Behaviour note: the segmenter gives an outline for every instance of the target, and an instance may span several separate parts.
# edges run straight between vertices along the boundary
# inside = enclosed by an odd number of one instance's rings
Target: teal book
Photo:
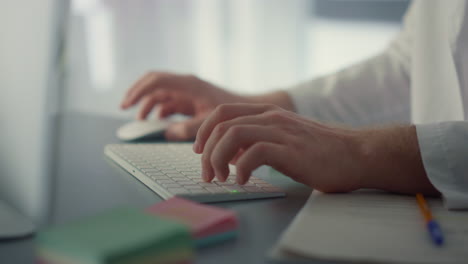
[[[189,228],[183,224],[174,221],[170,221],[133,209],[120,208],[75,222],[55,227],[39,233],[37,237],[37,254],[40,261],[44,263],[97,264],[119,264],[174,263],[187,262],[191,259],[193,254],[191,234]]]
[[[197,248],[199,248],[221,243],[221,242],[235,238],[237,234],[238,221],[236,213],[234,211],[209,205],[202,204],[192,201],[177,197],[155,204],[146,210],[147,212],[163,218],[180,222],[190,227]]]

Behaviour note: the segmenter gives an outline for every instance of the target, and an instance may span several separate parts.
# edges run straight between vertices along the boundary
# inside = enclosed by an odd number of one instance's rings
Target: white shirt
[[[405,16],[403,30],[383,53],[333,74],[301,84],[288,90],[299,113],[319,120],[345,123],[355,126],[361,126],[388,123],[415,123],[424,167],[431,183],[442,193],[447,207],[453,209],[468,208],[468,122],[466,118],[468,114],[468,4],[463,0],[420,0],[413,2]]]

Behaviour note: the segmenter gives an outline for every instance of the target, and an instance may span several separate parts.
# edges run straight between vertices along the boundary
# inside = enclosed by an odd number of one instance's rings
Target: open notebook
[[[442,247],[438,247],[433,244],[426,230],[423,218],[419,210],[415,197],[390,194],[376,191],[367,190],[346,194],[325,194],[314,191],[302,209],[281,237],[278,243],[271,252],[270,256],[275,259],[319,259],[360,262],[395,263],[468,263],[468,211],[450,211],[444,208],[440,199],[429,199],[428,201],[434,216],[440,224],[445,237],[445,242]]]

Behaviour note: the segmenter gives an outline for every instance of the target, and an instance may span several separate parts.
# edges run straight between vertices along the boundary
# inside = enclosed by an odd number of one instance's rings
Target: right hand
[[[171,125],[166,131],[165,137],[169,140],[189,140],[195,138],[198,129],[208,114],[214,110],[218,105],[226,103],[232,103],[247,102],[247,98],[226,91],[193,75],[182,75],[163,72],[149,72],[136,82],[127,92],[121,104],[121,109],[127,109],[139,103],[140,107],[137,115],[137,119],[144,120],[155,107],[159,105],[159,118],[164,118],[177,113],[193,117],[185,121]]]

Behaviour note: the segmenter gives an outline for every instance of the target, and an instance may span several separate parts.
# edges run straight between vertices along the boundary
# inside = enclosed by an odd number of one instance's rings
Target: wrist
[[[366,188],[379,189],[394,192],[412,194],[419,192],[427,194],[437,194],[437,191],[430,182],[427,177],[421,157],[415,126],[412,125],[408,126],[397,126],[372,130],[365,130],[362,132],[359,150],[359,162],[362,172],[360,179],[360,188]]]
[[[350,151],[346,154],[350,156],[349,162],[350,161],[347,165],[347,173],[351,180],[350,189],[355,190],[366,188],[370,188],[371,183],[366,172],[370,159],[373,155],[374,147],[369,143],[367,138],[368,136],[367,131],[359,130],[351,130],[351,132],[347,133],[347,137],[344,141],[348,142],[348,148]]]
[[[358,185],[360,189],[365,188],[378,188],[377,184],[373,181],[375,180],[376,169],[373,163],[376,162],[378,149],[376,142],[373,138],[375,131],[364,130],[359,133],[358,139],[356,141],[357,164],[360,169],[358,169],[359,177],[358,176],[359,181]]]

